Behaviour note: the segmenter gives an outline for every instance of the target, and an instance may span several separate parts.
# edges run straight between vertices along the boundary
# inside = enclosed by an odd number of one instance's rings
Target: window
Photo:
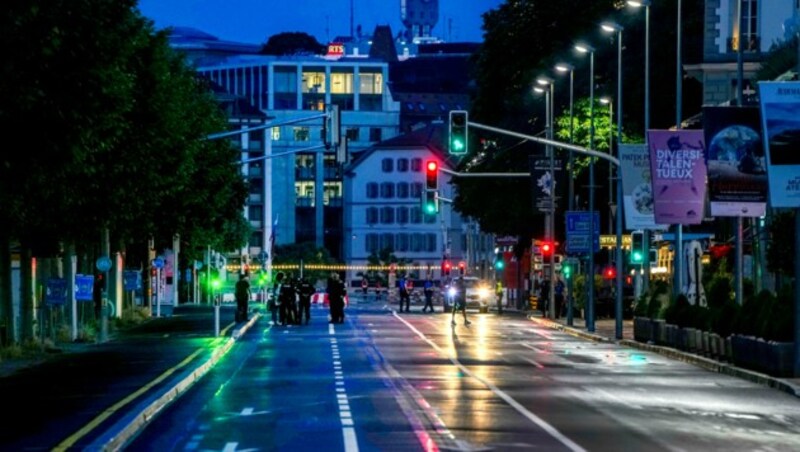
[[[308,127],[293,127],[294,141],[300,141],[305,142],[310,141],[310,132]]]
[[[741,29],[741,36],[744,51],[757,51],[759,47],[758,44],[758,0],[741,0],[741,21],[740,25]]]
[[[398,182],[396,187],[397,191],[397,197],[400,198],[404,199],[409,197],[409,184],[406,182]]]
[[[371,182],[366,184],[366,197],[369,199],[374,199],[378,198],[378,184],[375,182]]]
[[[366,235],[366,251],[369,253],[376,253],[380,251],[380,238],[379,234],[371,233]]]
[[[426,251],[428,252],[432,252],[436,251],[436,247],[437,241],[436,239],[437,237],[435,233],[427,233],[426,235],[425,233],[426,245]]]
[[[380,210],[380,224],[394,224],[394,209],[390,207],[381,207]]]
[[[395,238],[395,242],[396,250],[403,252],[408,251],[409,247],[409,235],[405,233],[398,233]]]
[[[397,219],[397,223],[402,224],[408,224],[409,220],[409,211],[408,207],[397,207],[396,211]]]
[[[280,140],[281,138],[281,128],[279,127],[273,127],[271,130],[271,139],[274,140]]]
[[[414,207],[410,209],[411,224],[420,224],[422,221],[422,215],[421,208],[419,207]]]
[[[303,93],[325,93],[325,72],[303,72],[302,87]]]
[[[404,158],[402,158],[397,160],[397,168],[398,172],[408,172],[409,166],[409,160]]]
[[[381,197],[389,199],[394,198],[394,184],[390,182],[384,182],[382,183],[381,184]]]
[[[353,94],[353,73],[331,73],[331,94]]]
[[[424,223],[428,224],[432,224],[436,222],[437,216],[435,215],[425,215],[424,218]]]
[[[424,242],[424,234],[414,233],[411,237],[411,251],[416,252],[420,252],[424,250],[425,243]]]
[[[366,211],[366,223],[372,225],[377,224],[378,222],[378,208],[374,207],[369,207]]]
[[[412,198],[420,198],[422,195],[422,183],[420,182],[414,182],[411,186],[411,194],[410,194]]]
[[[382,139],[382,129],[380,128],[370,128],[369,135],[369,140],[372,142],[380,142]]]
[[[411,171],[414,172],[421,172],[422,170],[422,159],[420,158],[415,158],[411,159]]]
[[[385,234],[381,234],[381,248],[383,249],[387,249],[394,250],[394,234],[388,233],[383,233]]]
[[[296,93],[297,89],[296,84],[296,72],[293,70],[285,70],[275,69],[273,76],[274,89],[276,93]]]
[[[351,141],[358,141],[360,140],[359,135],[360,128],[354,127],[352,128],[347,128],[346,131],[346,137]]]
[[[389,158],[384,158],[382,161],[382,171],[388,173],[393,172],[393,159]]]
[[[382,94],[383,90],[383,73],[360,73],[360,94]]]

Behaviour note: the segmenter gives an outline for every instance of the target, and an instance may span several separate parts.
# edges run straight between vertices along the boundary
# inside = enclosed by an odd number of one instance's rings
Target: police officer
[[[305,324],[307,325],[310,320],[310,314],[311,298],[315,291],[314,286],[309,282],[308,278],[304,276],[299,282],[297,288],[299,303],[299,307],[298,324],[302,319],[305,314]]]

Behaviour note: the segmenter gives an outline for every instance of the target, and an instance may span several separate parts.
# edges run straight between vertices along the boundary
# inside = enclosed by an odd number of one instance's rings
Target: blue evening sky
[[[157,29],[173,26],[184,26],[196,28],[225,40],[257,44],[266,42],[269,36],[284,32],[305,32],[315,37],[321,43],[326,44],[335,37],[350,34],[350,4],[354,5],[354,27],[361,25],[364,34],[371,34],[376,25],[389,25],[395,35],[402,29],[400,14],[400,0],[140,0],[139,6],[143,15],[153,20]],[[502,4],[504,0],[439,0],[439,19],[433,34],[450,42],[482,42],[482,21],[481,14]]]

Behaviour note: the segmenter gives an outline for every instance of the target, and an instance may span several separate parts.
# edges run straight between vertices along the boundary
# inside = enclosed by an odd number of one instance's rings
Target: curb
[[[561,331],[571,335],[596,342],[611,343],[656,353],[671,359],[691,364],[709,371],[743,379],[761,385],[776,389],[794,396],[800,398],[800,386],[781,379],[757,372],[737,367],[730,364],[667,347],[638,342],[634,340],[626,339],[617,340],[596,334],[590,333],[549,320],[528,316],[528,319],[540,325]]]
[[[252,326],[257,322],[262,314],[255,312],[249,321],[241,325],[237,325],[232,331],[230,336],[220,347],[216,348],[208,359],[183,373],[184,377],[175,379],[173,384],[152,397],[136,412],[131,414],[114,426],[98,438],[87,450],[116,451],[123,449],[129,440],[134,437],[145,428],[154,417],[165,407],[178,398],[217,364],[220,359],[225,356],[239,338]],[[221,335],[226,334],[223,329]]]

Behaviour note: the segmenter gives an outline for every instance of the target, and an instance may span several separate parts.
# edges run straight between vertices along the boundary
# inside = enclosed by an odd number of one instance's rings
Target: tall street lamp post
[[[650,127],[650,82],[649,78],[650,72],[649,52],[650,42],[650,12],[651,0],[628,0],[627,4],[635,8],[645,7],[645,69],[644,80],[645,84],[644,89],[645,93],[644,106],[644,133],[645,143],[647,143],[647,131]],[[648,257],[645,265],[643,265],[643,289],[646,293],[649,289],[650,266]],[[649,230],[645,229],[644,232],[643,240],[649,250],[650,237],[649,239]]]
[[[569,72],[570,80],[569,113],[569,143],[572,144],[574,143],[573,107],[574,103],[574,66],[567,63],[560,63],[555,66],[556,71],[563,73]],[[570,173],[568,184],[568,210],[571,211],[574,209],[574,179]],[[571,172],[573,170],[574,162],[574,152],[570,149],[568,156],[568,167]]]
[[[681,53],[682,41],[682,23],[681,19],[682,7],[682,1],[678,0],[677,5],[677,15],[676,70],[676,127],[679,131],[682,127],[682,57]],[[676,224],[675,251],[675,259],[673,268],[675,272],[674,279],[677,289],[676,293],[680,293],[683,287],[683,231],[682,224]]]
[[[615,317],[615,336],[618,340],[623,338],[622,329],[622,299],[623,295],[622,278],[622,210],[623,206],[621,192],[621,183],[617,183],[617,205],[616,212],[612,211],[615,215],[616,227],[616,276]],[[622,141],[622,119],[623,113],[622,109],[623,87],[622,80],[623,76],[622,69],[622,49],[623,27],[614,23],[606,23],[601,26],[607,32],[616,33],[617,41],[617,100],[617,150],[619,158],[619,145]],[[617,175],[622,174],[618,170]]]
[[[594,240],[593,236],[594,232],[593,216],[594,210],[594,192],[595,188],[594,173],[594,157],[590,157],[589,174],[589,229],[591,237],[590,242],[590,249],[587,266],[587,284],[586,327],[588,332],[595,332],[594,306]],[[590,58],[590,124],[589,149],[594,150],[594,48],[584,43],[575,45],[575,49],[579,52],[584,53],[588,53]]]
[[[612,128],[614,115],[613,98],[604,96],[598,99],[601,104],[608,106],[609,112],[609,144],[608,142],[609,150],[609,155],[613,155],[613,145],[614,135]],[[612,207],[614,203],[613,198],[613,177],[614,165],[612,162],[608,162],[609,173],[608,178],[608,194],[609,206]],[[608,228],[609,234],[613,233],[613,215],[609,215]],[[611,257],[609,253],[609,262],[610,264]]]
[[[552,244],[555,243],[554,237],[555,195],[555,178],[554,155],[552,146],[548,144],[546,148],[547,156],[549,159],[550,183],[549,190],[549,205],[547,209],[546,222],[546,241]],[[536,81],[538,85],[546,87],[545,93],[546,99],[547,138],[552,141],[553,139],[553,101],[554,83],[552,79],[545,77],[539,77]],[[555,318],[554,293],[555,282],[554,259],[555,253],[552,249],[549,255],[549,273],[548,277],[549,285],[548,313],[550,318]]]

